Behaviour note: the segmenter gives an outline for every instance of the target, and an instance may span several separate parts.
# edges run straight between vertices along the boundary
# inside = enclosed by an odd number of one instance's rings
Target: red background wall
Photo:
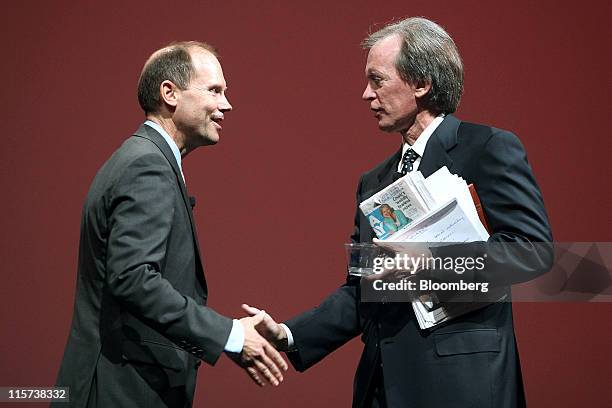
[[[228,315],[239,316],[241,301],[259,305],[281,320],[314,305],[343,281],[345,268],[343,246],[352,228],[354,192],[359,175],[391,153],[398,145],[400,136],[381,133],[360,96],[365,84],[363,72],[365,53],[358,46],[372,24],[412,15],[424,15],[442,24],[456,39],[466,66],[465,94],[457,116],[515,131],[522,138],[542,190],[557,241],[610,241],[612,192],[609,186],[610,131],[605,125],[610,111],[610,2],[515,1],[511,2],[440,1],[329,2],[239,1],[176,1],[96,2],[90,1],[16,2],[3,6],[2,32],[0,177],[2,189],[1,205],[0,386],[53,385],[69,328],[74,292],[80,209],[90,181],[100,165],[143,120],[135,95],[137,77],[147,56],[158,47],[177,39],[202,39],[218,47],[230,89],[228,95],[236,110],[227,114],[220,144],[193,152],[184,163],[188,188],[198,199],[196,218],[207,269],[212,306]],[[611,304],[516,304],[515,318],[528,400],[535,407],[611,406],[612,402]],[[304,374],[290,372],[281,388],[260,390],[224,356],[215,368],[202,367],[195,399],[200,406],[348,406],[361,344],[355,340]]]

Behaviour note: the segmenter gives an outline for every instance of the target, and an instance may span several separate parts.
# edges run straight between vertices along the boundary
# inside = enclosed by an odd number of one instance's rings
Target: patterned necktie
[[[417,159],[419,156],[412,148],[408,148],[404,155],[403,154],[402,162],[402,166],[401,175],[405,175],[413,170],[413,164]]]

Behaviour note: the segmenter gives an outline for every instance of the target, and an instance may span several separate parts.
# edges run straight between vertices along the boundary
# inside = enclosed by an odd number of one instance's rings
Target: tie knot
[[[413,164],[417,159],[419,156],[412,148],[408,148],[406,152],[404,154],[402,160],[402,169],[401,173],[405,175],[409,172],[411,172],[413,168]]]
[[[419,156],[412,148],[408,148],[406,152],[404,153],[403,160],[404,164],[406,162],[414,163]]]

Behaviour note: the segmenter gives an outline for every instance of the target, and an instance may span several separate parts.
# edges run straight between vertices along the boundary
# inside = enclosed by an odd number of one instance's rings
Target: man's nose
[[[224,93],[219,101],[218,108],[218,109],[223,112],[230,111],[234,108],[232,106],[229,102],[229,101]]]
[[[373,100],[376,96],[371,87],[369,83],[368,83],[362,95],[362,99],[365,101],[369,101]]]

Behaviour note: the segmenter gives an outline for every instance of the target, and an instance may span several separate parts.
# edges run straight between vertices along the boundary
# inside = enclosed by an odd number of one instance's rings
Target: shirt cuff
[[[295,345],[292,333],[290,329],[283,323],[279,323],[279,324],[285,331],[287,338],[287,343],[288,351],[294,351],[295,349]]]
[[[243,349],[245,338],[244,328],[238,319],[234,319],[231,331],[224,349],[227,352],[236,353],[240,353]]]

